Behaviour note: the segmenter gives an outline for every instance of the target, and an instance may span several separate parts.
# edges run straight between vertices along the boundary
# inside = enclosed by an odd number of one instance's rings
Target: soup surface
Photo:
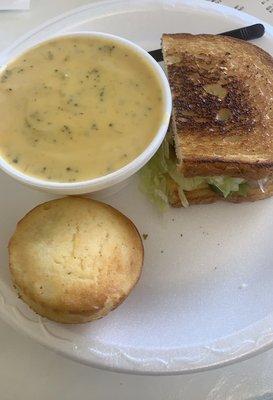
[[[87,180],[110,173],[127,164],[138,156],[152,140],[163,119],[162,93],[159,82],[148,63],[126,46],[103,38],[78,36],[68,36],[46,42],[31,49],[5,67],[0,74],[0,155],[17,169],[29,175],[43,179],[61,182],[71,182]]]

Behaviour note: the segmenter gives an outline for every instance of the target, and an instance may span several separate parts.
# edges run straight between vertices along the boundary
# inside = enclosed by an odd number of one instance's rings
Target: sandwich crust
[[[12,279],[20,297],[35,311],[41,315],[55,321],[65,323],[81,323],[91,321],[102,317],[115,308],[126,298],[140,277],[143,261],[143,245],[139,234],[133,223],[126,217],[118,211],[110,206],[90,199],[78,197],[66,197],[39,205],[27,214],[18,224],[16,230],[9,243],[9,263]]]
[[[242,196],[235,193],[233,193],[226,198],[225,198],[208,187],[206,188],[202,188],[191,191],[185,192],[186,197],[190,205],[205,204],[209,204],[214,203],[218,201],[226,201],[234,203],[251,202],[265,199],[273,195],[273,184],[272,182],[264,187],[264,191],[263,193],[259,187],[250,187],[246,196]],[[181,201],[178,193],[178,189],[177,185],[174,181],[170,180],[168,184],[168,197],[170,205],[177,208],[182,207]]]
[[[252,44],[244,41],[228,37],[212,35],[195,35],[183,34],[164,34],[162,38],[162,45],[163,53],[173,97],[173,126],[175,137],[176,151],[179,162],[179,168],[185,176],[196,176],[223,175],[257,180],[262,178],[273,177],[273,58],[263,50]]]

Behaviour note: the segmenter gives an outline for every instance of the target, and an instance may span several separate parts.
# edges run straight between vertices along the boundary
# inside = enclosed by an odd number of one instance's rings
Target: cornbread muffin
[[[78,197],[66,197],[39,205],[27,214],[18,224],[15,232],[9,242],[9,264],[13,282],[21,298],[37,313],[54,321],[65,323],[81,323],[91,321],[103,317],[120,304],[128,295],[140,277],[143,261],[143,245],[139,234],[133,223],[126,217],[118,211],[110,206],[90,199]]]

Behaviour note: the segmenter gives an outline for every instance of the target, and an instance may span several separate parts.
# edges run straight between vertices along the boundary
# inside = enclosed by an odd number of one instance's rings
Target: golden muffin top
[[[67,197],[42,204],[32,210],[18,223],[17,228],[9,243],[10,267],[13,281],[22,298],[37,312],[49,318],[63,322],[82,322],[101,317],[122,302],[136,283],[140,275],[143,261],[143,248],[141,239],[138,232],[132,222],[122,214],[110,206],[90,199],[78,197]]]

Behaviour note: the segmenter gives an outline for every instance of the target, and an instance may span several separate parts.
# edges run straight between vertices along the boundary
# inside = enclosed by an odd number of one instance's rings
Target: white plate
[[[81,362],[99,367],[138,373],[178,373],[200,370],[230,362],[254,353],[271,345],[273,341],[273,254],[272,242],[273,222],[273,200],[237,205],[221,203],[207,206],[195,206],[189,209],[171,210],[161,217],[138,190],[137,179],[133,179],[127,187],[105,199],[134,220],[140,231],[149,235],[145,243],[145,262],[143,276],[133,293],[118,309],[105,318],[93,323],[77,326],[65,326],[42,319],[28,309],[15,295],[10,284],[6,246],[17,222],[29,209],[51,197],[21,186],[10,178],[0,174],[0,193],[0,314],[7,322],[46,346]],[[51,21],[40,29],[26,36],[11,49],[1,56],[2,63],[7,54],[30,45],[52,34],[63,31],[94,30],[108,32],[126,37],[148,49],[159,48],[161,32],[218,32],[257,22],[255,18],[231,9],[196,0],[172,1],[116,1],[93,3]],[[258,45],[273,53],[273,29],[267,25],[265,37],[257,41]]]

